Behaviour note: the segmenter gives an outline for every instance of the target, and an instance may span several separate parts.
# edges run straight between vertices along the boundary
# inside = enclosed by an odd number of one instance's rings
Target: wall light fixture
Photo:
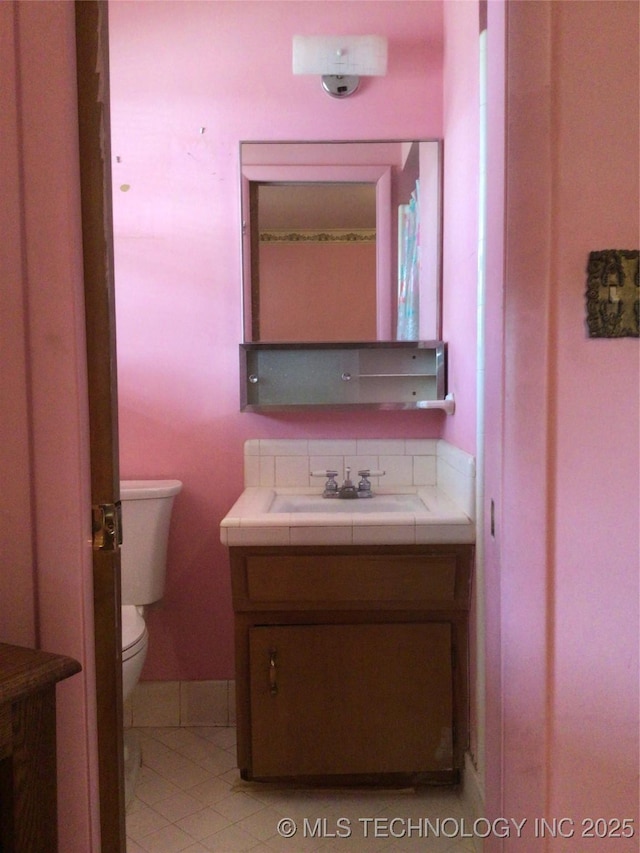
[[[354,93],[358,87],[360,76],[385,76],[387,68],[387,39],[382,36],[369,35],[361,36],[305,36],[295,35],[293,39],[293,74],[318,74],[322,76],[322,86],[331,97],[342,98]]]

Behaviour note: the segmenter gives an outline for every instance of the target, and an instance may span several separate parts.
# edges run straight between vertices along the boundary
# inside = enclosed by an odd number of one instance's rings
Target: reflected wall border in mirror
[[[242,204],[242,247],[244,342],[290,343],[439,339],[441,334],[441,207],[442,141],[434,140],[408,142],[391,140],[352,142],[241,142],[240,161]],[[338,227],[328,220],[325,209],[316,226],[311,214],[319,207],[305,195],[303,219],[294,219],[292,211],[276,213],[277,227],[273,228],[260,211],[260,188],[286,187],[297,192],[310,186],[347,187],[350,199],[364,183],[375,188],[375,250],[369,245],[370,256],[358,255],[358,238],[349,239],[345,234],[366,232],[360,219],[349,219],[351,205],[341,204]],[[400,204],[406,205],[413,189],[420,214],[419,276],[413,274],[414,292],[420,296],[409,305],[419,319],[411,329],[398,329],[399,280],[404,266],[398,244]],[[348,288],[357,276],[346,271],[372,269],[373,282],[361,285],[376,298],[374,307],[365,310],[366,300]],[[291,319],[285,330],[271,333],[265,317],[274,315]],[[270,304],[274,288],[278,289],[288,282],[277,302]],[[273,238],[276,231],[293,235],[293,239]],[[332,288],[338,302],[333,306],[328,302]],[[270,233],[270,239],[260,240],[260,233]],[[294,247],[285,257],[284,244]],[[359,316],[368,312],[367,326]],[[304,244],[312,247],[305,256]]]

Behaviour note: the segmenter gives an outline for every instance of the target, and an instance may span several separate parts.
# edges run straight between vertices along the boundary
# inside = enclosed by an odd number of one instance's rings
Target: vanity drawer
[[[257,604],[338,602],[348,603],[365,602],[414,603],[419,601],[440,602],[452,602],[456,599],[457,553],[448,553],[423,555],[409,554],[367,554],[363,553],[314,555],[285,553],[253,554],[247,556],[245,561],[246,581],[246,594],[249,601]]]

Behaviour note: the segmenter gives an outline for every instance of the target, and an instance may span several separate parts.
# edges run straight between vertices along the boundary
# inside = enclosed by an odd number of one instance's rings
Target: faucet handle
[[[363,469],[358,471],[358,476],[367,478],[377,476],[384,476],[387,472],[383,470],[379,470]]]
[[[323,493],[323,497],[335,497],[338,493],[338,485],[335,479],[338,474],[337,470],[333,470],[327,469],[328,470],[314,471],[310,471],[310,476],[315,477],[327,477]]]
[[[372,476],[381,476],[385,474],[385,471],[372,471],[369,469],[362,469],[358,471],[359,478],[361,478],[358,484],[358,493],[359,497],[372,497],[371,483],[369,478]]]

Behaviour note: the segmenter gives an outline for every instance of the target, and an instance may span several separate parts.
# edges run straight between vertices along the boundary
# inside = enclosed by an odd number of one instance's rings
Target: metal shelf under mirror
[[[318,407],[355,406],[385,409],[417,409],[440,408],[451,415],[454,401],[447,397],[446,374],[446,344],[441,341],[395,341],[391,342],[327,343],[245,343],[240,345],[240,369],[241,411],[252,411],[296,407]]]

